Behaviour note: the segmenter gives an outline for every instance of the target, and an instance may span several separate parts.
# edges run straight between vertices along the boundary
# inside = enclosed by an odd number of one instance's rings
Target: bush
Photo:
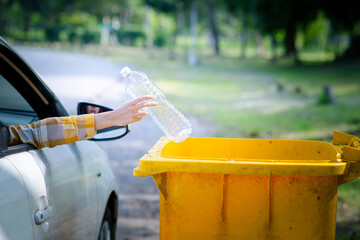
[[[154,45],[158,47],[163,47],[165,46],[167,42],[166,43],[166,38],[165,34],[161,32],[157,32],[155,35],[153,42]]]
[[[321,105],[330,104],[334,102],[334,97],[333,95],[331,86],[327,85],[325,86],[324,87],[322,93],[319,98],[318,101],[319,104]]]
[[[99,43],[100,41],[100,34],[99,32],[86,30],[82,36],[82,42],[86,44],[93,43]]]
[[[95,43],[99,43],[100,41],[100,34],[99,30],[93,29],[86,29],[86,28],[82,26],[78,26],[73,28],[68,33],[68,41],[74,43],[81,43],[86,44]]]
[[[125,31],[119,31],[118,33],[118,37],[120,44],[128,46],[135,46],[135,43],[138,42],[142,42],[142,45],[145,45],[146,36],[144,32],[135,30],[127,30]]]
[[[48,26],[50,27],[45,27],[45,32],[46,40],[50,41],[51,42],[55,42],[59,40],[59,35],[60,31],[59,27],[53,26]]]

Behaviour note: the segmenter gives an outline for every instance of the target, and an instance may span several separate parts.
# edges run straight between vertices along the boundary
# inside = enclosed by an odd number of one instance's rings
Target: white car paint
[[[28,152],[23,152],[15,154],[6,157],[13,165],[21,175],[22,180],[26,188],[28,196],[28,202],[30,214],[32,219],[34,234],[35,239],[46,239],[48,232],[48,222],[46,222],[41,225],[34,225],[34,216],[35,212],[39,210],[43,210],[49,205],[48,198],[44,176],[42,174],[40,169],[32,155]],[[21,212],[19,212],[17,216],[21,216]]]
[[[28,193],[24,182],[20,173],[19,172],[7,157],[3,158],[0,158],[0,210],[0,239],[13,239],[32,240],[34,239],[32,223],[32,215],[29,206]]]
[[[82,141],[68,145],[58,146],[54,148],[45,148],[41,150],[33,150],[9,155],[0,159],[0,239],[4,240],[11,239],[25,240],[30,239],[97,239],[103,214],[109,197],[112,191],[117,188],[112,171],[108,164],[103,164],[106,157],[104,150],[92,141]],[[40,225],[35,224],[34,215],[36,211],[45,209],[48,205],[53,207],[53,214],[48,221]]]
[[[59,240],[84,239],[94,240],[98,238],[105,210],[108,206],[112,215],[111,223],[116,224],[117,210],[117,186],[105,152],[102,148],[95,143],[87,140],[65,145],[37,150],[26,144],[14,146],[7,146],[4,133],[0,130],[0,240]],[[6,126],[10,124],[26,124],[44,117],[67,116],[66,112],[57,99],[39,78],[11,49],[0,36],[0,81],[1,89],[0,127]],[[39,219],[35,222],[35,215]]]

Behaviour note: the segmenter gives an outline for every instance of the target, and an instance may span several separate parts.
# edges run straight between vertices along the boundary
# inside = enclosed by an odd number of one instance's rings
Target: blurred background
[[[0,35],[30,57],[47,49],[98,57],[145,72],[161,88],[169,99],[194,122],[194,128],[207,128],[199,135],[211,137],[263,138],[319,140],[331,142],[333,129],[360,136],[360,0],[305,0],[299,1],[275,0],[77,0],[0,0]],[[360,181],[355,181],[339,187],[337,226],[337,239],[360,239]],[[54,92],[61,91],[62,78],[56,78],[57,84],[52,83]],[[113,83],[100,78],[90,79],[100,85]],[[138,239],[130,236],[120,239]],[[75,106],[68,111],[74,113]],[[76,55],[67,55],[70,59]],[[84,75],[88,70],[84,67]]]

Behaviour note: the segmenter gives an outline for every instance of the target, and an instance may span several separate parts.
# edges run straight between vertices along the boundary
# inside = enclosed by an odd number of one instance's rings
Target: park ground
[[[267,59],[254,58],[242,59],[235,57],[216,57],[206,53],[200,55],[196,66],[189,67],[186,62],[186,56],[181,50],[173,54],[163,50],[121,47],[101,48],[97,46],[60,46],[62,50],[99,56],[120,63],[129,65],[132,69],[144,72],[162,89],[170,101],[188,116],[200,122],[199,126],[206,126],[204,133],[211,137],[260,138],[317,140],[331,142],[333,129],[360,136],[360,62],[342,63],[311,61],[311,55],[306,56],[308,60],[297,66],[291,59],[281,58],[275,63]],[[150,184],[148,188],[138,179],[134,186],[125,185],[128,179],[124,178],[121,185],[131,191],[136,187],[140,192],[132,192],[133,199],[126,199],[131,195],[121,195],[120,202],[126,203],[123,207],[124,213],[120,217],[120,224],[133,224],[132,228],[122,229],[121,239],[156,239],[158,235],[158,199],[156,186]],[[360,180],[339,186],[337,218],[337,239],[360,239]],[[334,96],[334,103],[325,103],[323,89],[325,85],[330,85]],[[133,162],[126,167],[118,171],[130,171],[134,164]],[[124,210],[127,208],[131,209],[138,204],[134,212]],[[134,228],[138,222],[143,228]],[[142,214],[144,219],[133,217]]]

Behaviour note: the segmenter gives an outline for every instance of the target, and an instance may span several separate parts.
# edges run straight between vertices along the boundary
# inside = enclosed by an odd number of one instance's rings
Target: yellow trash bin
[[[162,138],[147,154],[140,159],[139,165],[134,171],[134,176],[152,176],[160,191],[160,238],[164,240],[189,239],[287,239],[335,239],[337,192],[337,185],[353,180],[360,175],[359,171],[360,149],[355,148],[354,161],[344,161],[338,152],[342,153],[342,142],[336,147],[329,143],[317,141],[208,138],[189,138],[181,143],[169,142],[167,138]]]

